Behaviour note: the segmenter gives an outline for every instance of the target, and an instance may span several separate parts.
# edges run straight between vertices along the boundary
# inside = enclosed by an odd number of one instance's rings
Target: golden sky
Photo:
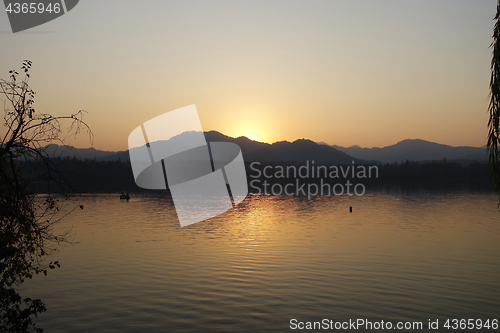
[[[162,113],[196,103],[203,130],[216,130],[231,136],[246,136],[266,142],[304,138],[344,146],[383,147],[405,139],[417,138],[452,145],[482,146],[486,143],[489,71],[491,52],[490,45],[496,7],[496,0],[369,0],[175,1],[86,0],[62,17],[33,29],[12,34],[5,11],[0,12],[0,77],[8,79],[8,70],[20,67],[23,59],[33,60],[32,87],[37,93],[35,106],[37,110],[60,115],[83,109],[88,111],[87,120],[95,135],[94,148],[106,150],[126,150],[129,132],[144,122]],[[67,143],[81,147],[90,146],[83,134],[79,139]]]

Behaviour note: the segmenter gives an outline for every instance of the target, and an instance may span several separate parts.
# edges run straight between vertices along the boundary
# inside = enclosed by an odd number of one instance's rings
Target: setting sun
[[[253,134],[248,134],[244,135],[244,136],[253,141],[258,141],[257,139],[257,135],[256,135],[252,133]]]
[[[3,1],[0,5],[0,103],[4,113],[0,130],[0,296],[0,332],[226,332],[341,331],[390,332],[500,332],[500,125],[500,0],[446,0],[144,1]]]

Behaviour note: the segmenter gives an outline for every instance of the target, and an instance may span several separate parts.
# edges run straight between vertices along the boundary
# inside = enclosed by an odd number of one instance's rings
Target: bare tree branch
[[[27,308],[21,309],[22,300],[12,287],[17,285],[36,274],[42,273],[46,275],[48,270],[59,266],[58,262],[45,263],[44,258],[56,249],[59,242],[69,242],[69,231],[54,233],[54,225],[71,212],[84,206],[75,206],[68,213],[60,215],[62,202],[51,195],[51,185],[57,185],[61,191],[65,184],[64,179],[43,147],[55,141],[63,144],[61,124],[69,121],[69,133],[75,135],[87,130],[90,141],[93,142],[93,135],[88,125],[83,119],[86,112],[82,110],[68,116],[55,117],[49,114],[38,114],[33,107],[35,94],[29,85],[29,72],[32,62],[25,60],[21,69],[24,73],[23,80],[18,80],[19,73],[14,70],[9,71],[10,80],[0,79],[0,95],[4,97],[4,124],[6,131],[0,145],[0,327],[9,327],[17,332],[28,332],[28,328],[32,327],[30,316],[45,310],[43,303],[39,300],[24,299]],[[48,184],[49,194],[43,198],[37,195],[29,186],[35,181],[43,181]]]

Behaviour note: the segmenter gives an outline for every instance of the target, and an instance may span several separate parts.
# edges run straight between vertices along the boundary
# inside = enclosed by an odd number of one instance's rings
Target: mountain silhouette
[[[246,137],[242,136],[237,138],[230,137],[216,131],[211,131],[207,132],[204,132],[205,138],[207,142],[229,142],[237,144],[241,148],[243,156],[249,154],[250,152],[268,147],[271,144],[251,140]],[[97,159],[102,161],[125,160],[129,160],[130,158],[128,150],[114,153],[102,158]],[[165,142],[174,143],[177,141],[182,141],[184,137],[189,137],[188,131],[173,137]],[[150,144],[151,146],[160,145],[163,141],[158,141]]]
[[[359,162],[359,160],[353,158],[347,154],[332,147],[318,144],[310,140],[305,139],[301,139],[293,142],[283,141],[274,143],[271,145],[244,154],[244,159],[248,162],[257,161],[265,163],[276,163],[281,162],[300,163],[304,163],[307,161],[313,161],[317,164],[350,164],[354,160]]]
[[[75,158],[79,160],[92,159],[101,159],[116,153],[112,151],[106,151],[98,150],[94,148],[76,148],[72,146],[65,145],[49,144],[43,148],[45,152],[49,157],[53,158],[60,157],[64,157]]]
[[[307,139],[302,139],[292,142],[282,141],[271,144],[251,140],[243,136],[236,138],[230,137],[216,131],[204,132],[206,142],[231,142],[237,144],[241,149],[245,161],[250,162],[256,161],[267,163],[287,162],[292,163],[302,163],[308,160],[320,164],[349,164],[353,161],[360,163],[371,161],[386,163],[403,162],[407,160],[412,161],[455,160],[484,161],[488,158],[484,147],[456,147],[440,144],[418,139],[410,139],[401,141],[396,144],[381,148],[362,148],[356,145],[347,148],[335,145],[329,145],[323,142],[317,143]],[[80,160],[96,158],[97,161],[128,161],[130,157],[128,150],[124,151],[114,152],[97,150],[93,148],[76,148],[69,146],[59,146],[54,143],[44,148],[50,156],[75,158]],[[167,141],[182,140],[185,132]],[[158,141],[151,144],[153,146],[162,143]]]
[[[245,156],[250,154],[252,152],[267,148],[271,146],[270,144],[251,140],[245,136],[241,136],[237,138],[233,138],[216,131],[205,132],[205,137],[208,142],[231,142],[237,144],[241,149],[244,159],[246,160]]]
[[[319,164],[350,164],[354,160],[359,161],[350,157],[350,156],[331,147],[320,145],[310,140],[303,139],[292,142],[283,141],[270,144],[251,140],[243,136],[237,138],[233,138],[216,131],[204,132],[206,141],[209,142],[231,142],[236,144],[241,148],[243,157],[246,162],[251,162],[256,161],[264,163],[276,163],[280,162],[293,163],[305,163],[307,160],[314,161]],[[175,145],[185,139],[189,141],[190,135],[189,131],[168,139],[167,142]],[[128,152],[122,152],[110,158],[116,158],[118,155],[121,160],[127,158]],[[158,141],[150,144],[151,147],[162,145],[166,141]]]
[[[352,146],[347,148],[335,145],[330,146],[336,149],[356,158],[371,161],[378,161],[384,163],[388,163],[403,162],[407,160],[412,161],[427,161],[448,159],[449,160],[468,160],[485,161],[487,158],[486,152],[484,148],[462,146],[456,147],[440,144],[419,139],[408,139],[398,142],[397,144],[388,146],[381,148],[362,148],[358,146]]]

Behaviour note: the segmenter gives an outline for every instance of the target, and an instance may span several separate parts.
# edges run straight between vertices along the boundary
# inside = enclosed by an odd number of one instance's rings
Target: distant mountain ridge
[[[304,139],[300,139],[293,142],[284,141],[273,143],[273,144],[261,149],[251,151],[247,153],[243,153],[244,159],[249,162],[256,161],[267,163],[287,162],[294,163],[303,163],[306,161],[314,161],[318,164],[349,164],[353,161],[360,162],[357,158],[354,158],[345,153],[338,150],[332,147],[320,145],[310,140]]]
[[[303,139],[292,142],[284,141],[269,144],[251,140],[243,136],[236,138],[230,137],[216,131],[204,132],[207,142],[231,142],[236,144],[241,148],[243,157],[245,161],[250,162],[256,161],[264,163],[275,163],[279,162],[296,163],[302,163],[308,160],[323,164],[346,164],[358,159],[353,158],[347,154],[339,151],[334,148],[318,144],[310,140]],[[129,160],[129,155],[128,151],[123,151],[107,157],[100,160]],[[168,140],[169,141],[181,140],[184,133]],[[157,145],[162,141],[151,143],[151,145]]]
[[[236,138],[230,137],[216,131],[204,132],[207,142],[231,142],[236,144],[241,148],[244,160],[248,162],[257,161],[265,163],[275,163],[280,162],[301,163],[307,160],[314,161],[318,164],[346,164],[355,161],[359,163],[374,161],[385,163],[403,162],[407,160],[411,161],[454,160],[470,160],[485,161],[487,158],[485,149],[474,147],[454,147],[417,139],[410,139],[401,141],[394,145],[381,148],[362,148],[356,145],[347,148],[335,145],[329,145],[323,142],[318,143],[305,139],[297,140],[293,142],[282,141],[271,144],[251,140],[243,136]],[[94,158],[99,161],[128,161],[130,158],[128,150],[116,152],[99,150],[92,148],[77,148],[69,146],[59,146],[54,143],[44,148],[50,156],[75,158],[81,160]]]
[[[347,148],[336,145],[330,145],[334,148],[356,158],[371,161],[378,161],[384,163],[388,163],[403,162],[407,160],[412,161],[426,161],[441,160],[445,159],[450,160],[466,160],[487,161],[486,151],[484,147],[474,147],[462,146],[456,147],[440,144],[419,139],[407,139],[401,141],[396,144],[380,148],[376,147],[372,148],[362,148],[358,146],[352,146]]]
[[[72,146],[64,145],[50,144],[42,148],[51,157],[64,157],[75,158],[80,160],[91,159],[100,159],[114,154],[117,152],[109,151],[98,150],[92,147],[90,148],[76,148]]]

